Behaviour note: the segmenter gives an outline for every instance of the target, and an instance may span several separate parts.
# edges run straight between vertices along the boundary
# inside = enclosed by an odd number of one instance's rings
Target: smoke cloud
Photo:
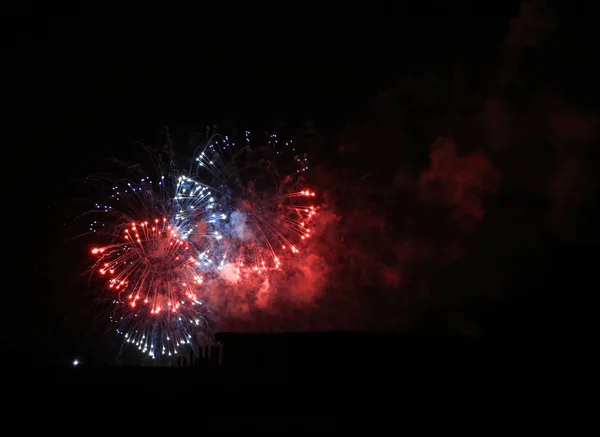
[[[326,159],[310,168],[323,203],[310,251],[301,264],[293,264],[285,277],[274,277],[260,286],[255,305],[248,306],[247,314],[257,311],[245,320],[231,316],[228,327],[243,329],[315,329],[374,329],[427,330],[477,335],[488,330],[486,315],[501,302],[514,298],[549,265],[545,249],[588,239],[589,210],[598,188],[593,176],[598,172],[597,145],[600,118],[539,79],[544,73],[524,62],[531,53],[523,50],[550,44],[557,24],[543,1],[524,2],[518,16],[507,24],[507,37],[498,49],[496,61],[476,80],[464,80],[474,75],[468,64],[456,64],[402,79],[374,98],[368,115],[351,123],[332,140],[314,130],[305,142],[309,156],[318,155]],[[320,148],[329,143],[335,144],[335,152],[329,155]]]
[[[236,237],[243,241],[251,241],[254,237],[252,231],[247,222],[247,218],[245,214],[237,211],[231,212],[230,222]]]

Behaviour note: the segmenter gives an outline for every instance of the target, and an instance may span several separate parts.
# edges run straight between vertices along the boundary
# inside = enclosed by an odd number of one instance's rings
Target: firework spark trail
[[[193,345],[193,337],[199,333],[210,335],[211,329],[206,315],[210,312],[210,299],[215,299],[214,283],[222,284],[218,293],[227,293],[232,284],[246,283],[244,289],[254,288],[262,292],[268,287],[270,271],[284,272],[286,261],[301,253],[299,246],[311,237],[310,224],[317,215],[318,207],[313,204],[316,194],[304,186],[300,175],[309,169],[306,155],[295,154],[293,161],[295,166],[284,178],[278,177],[273,160],[278,159],[288,150],[295,152],[294,144],[289,142],[279,149],[277,135],[271,134],[264,148],[252,150],[253,140],[247,131],[241,148],[236,149],[235,142],[227,136],[216,135],[195,151],[188,172],[177,171],[171,155],[166,166],[160,157],[152,156],[158,174],[156,178],[142,177],[139,183],[129,180],[112,181],[109,203],[95,205],[95,211],[102,217],[90,223],[90,233],[105,243],[96,245],[91,251],[96,260],[91,270],[106,281],[115,309],[110,319],[119,325],[117,332],[151,358],[177,354],[183,345]],[[255,150],[267,150],[266,157],[255,158]],[[209,293],[206,283],[208,279],[213,285]]]

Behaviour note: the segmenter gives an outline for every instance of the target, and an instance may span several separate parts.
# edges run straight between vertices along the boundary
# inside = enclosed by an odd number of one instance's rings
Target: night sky
[[[65,243],[79,208],[80,182],[91,173],[106,170],[109,158],[136,160],[135,141],[158,145],[167,126],[176,143],[186,144],[192,134],[214,123],[231,123],[241,128],[264,130],[285,126],[303,137],[316,165],[315,177],[342,222],[323,244],[332,260],[325,274],[328,279],[307,308],[281,309],[260,321],[247,319],[235,326],[242,330],[401,330],[485,336],[553,336],[572,331],[575,322],[582,333],[590,323],[582,304],[590,292],[597,237],[598,107],[599,95],[596,36],[589,13],[559,4],[547,9],[541,1],[502,1],[486,6],[486,13],[456,3],[414,15],[400,9],[388,12],[338,11],[336,16],[310,9],[285,13],[211,13],[193,20],[110,20],[86,14],[49,18],[41,12],[18,16],[5,34],[9,124],[5,131],[5,230],[8,238],[4,253],[7,335],[10,346],[27,360],[55,364],[103,347],[95,333],[93,295],[80,280],[83,245]]]

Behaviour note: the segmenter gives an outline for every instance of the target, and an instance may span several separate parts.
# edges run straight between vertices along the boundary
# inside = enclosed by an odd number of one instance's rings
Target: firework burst
[[[94,260],[92,273],[105,281],[113,308],[110,319],[119,325],[117,332],[143,352],[153,358],[176,354],[185,345],[194,346],[199,335],[211,339],[211,304],[236,287],[264,289],[272,271],[285,271],[286,263],[309,247],[305,244],[311,237],[311,224],[319,212],[315,202],[316,193],[305,186],[304,173],[309,169],[306,155],[297,153],[293,141],[284,142],[280,148],[278,137],[273,133],[259,147],[255,147],[250,133],[246,131],[239,147],[229,136],[214,135],[196,150],[186,171],[179,171],[170,147],[163,153],[151,152],[154,175],[132,180],[101,179],[110,182],[109,201],[95,204],[93,212],[96,216],[88,229],[98,243],[90,250]],[[274,164],[287,157],[292,167],[283,172]]]

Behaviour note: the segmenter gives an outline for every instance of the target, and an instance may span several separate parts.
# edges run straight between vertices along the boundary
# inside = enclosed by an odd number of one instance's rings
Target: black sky
[[[236,125],[269,128],[283,122],[297,127],[310,120],[328,141],[331,155],[338,152],[337,138],[351,125],[368,124],[375,98],[407,77],[417,77],[458,65],[470,71],[469,82],[486,82],[507,54],[498,50],[510,31],[509,20],[519,14],[519,1],[502,1],[474,11],[470,5],[435,6],[411,13],[398,6],[389,11],[336,10],[334,14],[299,5],[279,17],[274,10],[264,12],[188,13],[195,19],[108,18],[95,13],[50,17],[32,8],[32,15],[15,17],[12,26],[5,33],[9,119],[4,175],[11,175],[5,183],[10,250],[4,252],[10,259],[5,279],[13,285],[6,290],[15,300],[10,321],[14,330],[29,338],[38,337],[35,348],[46,355],[63,357],[84,345],[88,327],[68,320],[86,304],[80,296],[71,300],[64,285],[53,274],[52,257],[65,234],[61,227],[74,212],[70,197],[76,180],[102,168],[108,156],[132,159],[134,141],[156,142],[165,126],[183,141],[192,129],[231,119]],[[539,87],[557,91],[563,99],[588,110],[597,109],[598,86],[593,86],[598,70],[593,61],[594,38],[582,12],[571,7],[555,7],[559,20],[550,42],[521,49],[532,54],[518,58],[516,69],[535,76]],[[507,310],[501,304],[485,311],[487,320],[504,319],[503,311],[525,318],[536,311],[537,296]],[[544,251],[553,266],[564,264],[564,257],[588,260],[577,248],[568,255]],[[15,339],[13,346],[27,351],[32,344]],[[436,134],[432,134],[424,154],[426,160]],[[518,88],[510,100],[519,102]],[[539,296],[540,292],[530,287],[527,292]],[[490,95],[512,92],[491,90]],[[495,321],[500,331],[507,325]]]

